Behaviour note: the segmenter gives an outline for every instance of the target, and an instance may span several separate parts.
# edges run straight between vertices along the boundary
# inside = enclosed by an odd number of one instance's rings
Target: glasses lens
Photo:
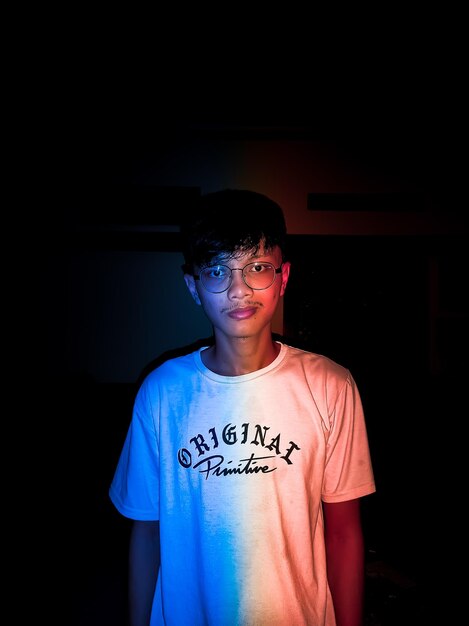
[[[213,293],[219,293],[225,291],[229,286],[231,282],[231,270],[228,266],[221,265],[206,267],[200,272],[201,282],[206,290]]]
[[[275,277],[275,269],[273,265],[269,263],[257,262],[246,265],[243,269],[243,277],[246,284],[251,288],[260,290],[270,287],[274,281]]]

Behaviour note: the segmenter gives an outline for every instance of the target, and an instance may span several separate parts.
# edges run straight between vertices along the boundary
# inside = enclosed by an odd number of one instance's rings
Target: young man
[[[202,307],[213,327],[213,344],[184,356],[169,359],[147,376],[137,393],[132,420],[110,490],[111,499],[120,513],[134,520],[130,544],[130,609],[132,625],[217,626],[356,626],[362,625],[364,572],[364,551],[359,499],[375,490],[363,412],[358,390],[349,371],[325,357],[274,341],[270,322],[287,286],[291,264],[284,258],[286,234],[284,216],[279,206],[264,195],[244,190],[224,190],[202,196],[200,211],[183,231],[185,263],[183,276],[194,301]]]

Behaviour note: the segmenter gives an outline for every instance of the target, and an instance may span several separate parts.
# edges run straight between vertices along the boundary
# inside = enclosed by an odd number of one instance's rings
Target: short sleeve
[[[347,376],[329,416],[331,428],[329,434],[327,444],[325,473],[322,496],[323,501],[332,503],[354,499],[375,492],[375,485],[371,461],[363,407],[357,386],[349,371]]]
[[[156,399],[158,394],[150,393],[149,384],[144,382],[138,392],[135,400],[131,422],[126,437],[109,491],[110,498],[114,505],[121,514],[132,519],[146,521],[159,520],[159,457],[158,442],[154,417],[158,412]]]

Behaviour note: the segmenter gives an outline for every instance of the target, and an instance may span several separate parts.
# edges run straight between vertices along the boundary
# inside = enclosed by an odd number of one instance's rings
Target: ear
[[[287,285],[289,277],[290,272],[291,264],[290,262],[284,262],[282,266],[282,272],[281,274],[282,280],[280,292],[280,296],[283,296],[285,292]]]
[[[196,303],[196,304],[201,305],[201,302],[197,290],[196,286],[196,282],[193,276],[189,274],[184,274],[184,279],[187,287],[193,298]]]

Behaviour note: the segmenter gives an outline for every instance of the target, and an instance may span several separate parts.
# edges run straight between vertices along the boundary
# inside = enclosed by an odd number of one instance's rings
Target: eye
[[[264,272],[270,269],[270,264],[264,263],[254,263],[249,266],[249,272],[257,274]]]
[[[204,272],[208,278],[221,280],[227,277],[229,273],[229,268],[222,266],[212,266],[214,267],[209,267],[204,270]]]

